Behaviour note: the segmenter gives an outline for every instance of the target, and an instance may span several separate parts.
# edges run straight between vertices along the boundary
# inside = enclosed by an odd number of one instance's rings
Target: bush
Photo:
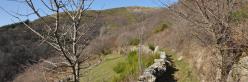
[[[248,18],[248,11],[247,10],[248,6],[245,6],[243,7],[239,10],[235,12],[230,13],[230,18],[232,22],[238,22],[243,21]]]
[[[153,52],[155,49],[155,48],[154,44],[148,44],[149,50],[150,48]]]
[[[121,62],[116,65],[113,69],[118,75],[119,73],[119,76],[117,77],[115,77],[111,80],[114,82],[119,82],[125,80],[130,77],[138,77],[135,75],[139,74],[138,71],[138,52],[136,51],[132,51],[131,53],[130,51],[127,57],[127,61]],[[153,60],[160,57],[159,56],[158,54],[154,54],[152,55],[142,55],[142,64],[143,66],[144,64],[145,68],[149,66],[155,62]]]
[[[134,38],[129,41],[129,45],[137,45],[141,42],[140,41],[138,38]]]
[[[170,26],[166,23],[164,23],[155,28],[153,32],[156,33],[162,32],[163,31],[169,27]]]
[[[230,14],[231,19],[233,22],[237,22],[242,21],[248,18],[248,13],[243,10],[239,10],[241,11],[234,12]]]
[[[145,68],[149,67],[150,65],[154,63],[154,59],[156,59],[160,57],[160,55],[156,53],[156,54],[145,56],[142,57],[143,61],[142,62]]]
[[[117,64],[118,65],[114,67],[113,70],[117,73],[119,74],[120,73],[124,72],[126,68],[126,63],[122,62],[121,62]]]
[[[119,82],[125,79],[126,78],[128,77],[126,76],[131,76],[137,74],[138,67],[137,69],[138,63],[138,58],[137,51],[131,51],[133,52],[129,52],[127,59],[127,61],[118,63],[113,69],[113,70],[118,74],[120,75],[117,77],[115,77],[111,80],[114,82]]]
[[[127,61],[126,62],[122,62],[118,63],[118,65],[113,68],[115,69],[113,69],[115,72],[121,74],[119,73],[124,73],[124,72],[133,74],[137,69],[138,62],[137,64],[138,58],[137,51],[133,51],[129,53],[127,59]]]

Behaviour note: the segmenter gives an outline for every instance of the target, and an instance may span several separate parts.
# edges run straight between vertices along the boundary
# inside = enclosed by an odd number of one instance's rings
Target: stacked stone
[[[164,73],[166,70],[166,63],[171,63],[166,59],[166,55],[165,52],[160,52],[160,59],[155,59],[154,61],[155,63],[150,66],[146,69],[145,69],[143,73],[139,78],[138,82],[155,82],[156,78],[157,77]]]

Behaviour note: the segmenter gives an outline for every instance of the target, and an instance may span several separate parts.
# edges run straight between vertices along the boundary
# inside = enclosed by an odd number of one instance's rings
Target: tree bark
[[[240,50],[243,48],[237,47],[239,48],[235,47],[231,48],[233,49],[229,49],[223,50],[221,52],[222,57],[221,64],[221,75],[220,82],[227,82],[228,77],[231,70],[232,70],[233,66],[235,63],[236,62],[238,62],[240,57],[242,56],[242,52],[244,51]]]
[[[80,65],[76,64],[72,67],[73,77],[73,82],[80,82],[80,74],[79,76],[80,72],[80,69],[78,68],[79,66]]]

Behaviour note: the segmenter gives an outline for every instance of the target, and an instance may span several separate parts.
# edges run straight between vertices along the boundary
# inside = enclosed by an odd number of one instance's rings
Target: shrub
[[[128,55],[128,63],[130,64],[134,64],[137,60],[138,56],[137,55],[137,51],[131,51]]]
[[[113,69],[115,72],[119,74],[119,76],[117,77],[115,77],[111,80],[114,82],[119,82],[125,79],[126,78],[128,77],[126,76],[131,76],[137,74],[137,69],[138,71],[137,65],[138,67],[138,62],[137,62],[138,60],[137,51],[131,51],[133,52],[129,52],[127,59],[127,61],[118,63]]]
[[[239,10],[241,11],[237,11],[230,14],[231,19],[233,22],[237,22],[245,20],[247,17],[248,19],[248,13],[243,10]]]
[[[138,38],[134,38],[129,41],[129,45],[137,45],[141,42],[140,41]]]
[[[147,55],[142,57],[143,61],[142,62],[145,68],[149,67],[150,65],[154,63],[154,59],[156,59],[160,57],[160,55],[156,53],[156,54],[151,55]]]
[[[155,48],[154,44],[148,44],[149,50],[150,48],[153,52],[155,49]]]
[[[120,73],[124,72],[126,68],[126,63],[122,62],[121,62],[117,64],[118,65],[114,67],[113,70],[117,73],[119,74]]]
[[[230,18],[232,22],[236,22],[243,21],[248,18],[248,11],[247,10],[248,6],[245,6],[243,7],[239,10],[235,12],[230,13]]]
[[[127,57],[127,61],[121,62],[116,65],[113,69],[115,72],[119,74],[119,76],[117,77],[115,77],[111,80],[114,82],[119,82],[125,80],[130,77],[136,77],[136,76],[138,73],[138,52],[136,51],[132,51],[131,53],[130,51]],[[158,54],[154,54],[152,55],[142,55],[142,66],[143,64],[146,68],[147,67],[154,63],[154,61],[153,60],[160,57],[159,56]]]
[[[169,25],[168,23],[164,23],[155,28],[153,32],[156,33],[158,33],[163,31],[170,26]]]

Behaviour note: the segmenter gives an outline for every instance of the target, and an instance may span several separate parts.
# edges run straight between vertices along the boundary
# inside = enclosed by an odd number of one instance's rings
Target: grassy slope
[[[126,25],[128,25],[132,23],[136,23],[137,21],[134,20],[135,16],[133,14],[130,10],[130,8],[118,8],[114,9],[110,9],[101,11],[90,11],[86,12],[91,16],[89,17],[100,15],[97,21],[96,21],[98,25],[95,26],[100,28],[103,25],[111,27],[111,28],[116,26],[117,27],[122,27]],[[13,47],[16,47],[20,45],[20,44],[26,46],[28,45],[27,44],[20,43],[17,42],[27,42],[31,45],[32,48],[35,44],[40,42],[36,41],[33,40],[33,38],[30,39],[29,35],[31,34],[28,34],[33,32],[29,32],[25,27],[21,25],[17,25],[20,23],[16,24],[13,24],[5,26],[2,26],[4,27],[0,29],[1,32],[0,38],[1,43],[7,46],[8,46],[8,48],[0,47],[4,50],[0,49],[1,55],[2,51],[9,49],[12,50],[9,52],[14,52],[14,50],[19,50],[19,47],[18,48],[18,49],[13,49]],[[15,70],[15,71],[13,71],[8,68],[14,68],[20,69],[16,67],[9,67],[12,66],[17,66],[15,65],[8,64],[8,63],[12,63],[8,60],[12,60],[16,61],[17,60],[13,58],[17,58],[24,57],[24,55],[22,55],[15,53],[8,55],[9,53],[6,55],[10,56],[9,58],[5,57],[1,59],[6,59],[7,64],[9,65],[4,67],[0,73],[3,73],[3,75],[7,75],[3,77],[0,75],[0,82],[2,82],[3,79],[1,78],[11,78],[10,80],[17,74],[21,72],[25,72],[22,70],[17,72],[16,73],[16,69],[12,69]],[[34,25],[35,28],[33,29],[40,30],[42,29],[40,28],[44,25],[40,18],[36,20],[29,23],[33,25]],[[38,52],[48,52],[52,50],[53,49],[45,49],[49,47],[46,45],[41,45],[45,47],[43,48],[39,46],[40,47],[36,47],[40,49],[35,50]],[[49,16],[47,16],[43,18],[48,22],[52,24],[55,21]],[[63,17],[61,20],[68,20],[66,21],[61,21],[62,23],[65,22],[69,21],[67,16],[60,16]],[[34,50],[26,49],[29,51],[20,51],[24,53],[29,53],[30,51],[34,52]],[[6,44],[2,41],[5,40],[7,41],[5,42],[15,43],[15,45],[9,44],[10,43]],[[41,56],[34,53],[32,53],[31,56],[27,56],[30,57],[37,56]],[[14,75],[8,74],[9,72],[5,70],[8,70],[15,73],[12,74]],[[143,8],[145,10],[154,10],[151,8],[146,8],[140,7]],[[17,37],[17,40],[8,38],[10,37],[10,36],[14,38]],[[42,55],[49,56],[45,58],[49,58],[50,56],[51,55],[44,54]],[[9,30],[17,31],[14,34],[10,31]],[[7,38],[3,39],[1,37],[5,37],[5,35],[8,35]],[[84,19],[87,20],[89,22],[91,22],[89,18]],[[26,62],[20,62],[18,63],[22,63],[26,64]],[[61,15],[64,15],[66,13],[61,13]],[[32,36],[35,38],[39,38],[35,36]],[[20,56],[21,57],[13,56],[16,55]],[[28,41],[29,40],[34,42],[29,42]],[[27,60],[28,62],[28,59],[25,59],[25,61]],[[21,46],[20,49],[23,49]],[[43,51],[43,50],[47,50],[48,51]],[[12,64],[16,64],[15,62]],[[106,62],[107,65],[108,63],[109,62]],[[106,67],[108,67],[108,65],[105,66]],[[112,63],[111,61],[115,61],[113,60],[110,61]],[[115,60],[117,61],[119,61],[120,60]],[[21,73],[19,76],[22,75]],[[26,39],[24,38],[27,38],[27,41]],[[39,60],[38,57],[37,60]],[[104,67],[104,65],[102,65],[103,67]],[[134,8],[136,7],[131,7]],[[24,32],[26,33],[21,33]],[[18,39],[21,38],[23,39]],[[21,40],[24,39],[26,40]],[[41,54],[43,53],[38,53]]]
[[[84,78],[83,76],[81,79],[82,82],[109,82],[113,81],[114,77],[119,76],[113,69],[119,62],[125,62],[126,58],[127,57],[119,55],[113,54],[105,56],[104,60],[101,64],[96,67],[92,68],[92,70],[90,70],[88,74],[87,73]],[[177,82],[199,82],[199,81],[196,74],[193,70],[185,60],[178,60],[178,58],[175,54],[170,52],[169,55],[172,59],[172,62],[174,62],[174,64],[177,70],[174,75]]]
[[[99,65],[98,66],[93,68],[85,75],[81,79],[81,81],[86,82],[108,82],[112,81],[112,79],[116,76],[118,77],[119,75],[112,69],[120,62],[125,62],[126,59],[127,58],[120,55],[112,54],[107,56],[103,58],[106,59]],[[130,24],[138,22],[135,18],[137,18],[140,16],[136,16],[129,10],[132,10],[134,8],[139,8],[143,9],[144,12],[149,12],[149,10],[153,10],[153,8],[139,7],[130,7],[126,8],[118,8],[110,9],[102,11],[101,10],[101,15],[105,16],[101,19],[105,20],[109,20],[107,21],[105,21],[107,25],[105,26],[110,26],[106,29],[110,29],[118,27],[122,27],[126,25],[130,25]],[[93,13],[95,12],[91,12],[89,13]]]
[[[101,64],[96,67],[92,68],[92,70],[90,70],[88,74],[87,73],[84,78],[83,76],[81,79],[82,82],[109,82],[111,81],[113,77],[117,75],[117,73],[113,71],[113,68],[120,62],[121,62],[125,60],[125,57],[121,56],[122,55],[110,54],[112,55],[107,55],[104,59],[104,60]]]
[[[95,67],[94,67],[85,75],[86,76],[81,78],[81,81],[86,82],[121,82],[119,81],[124,82],[122,81],[126,82],[126,80],[132,78],[134,81],[136,76],[137,77],[139,76],[135,75],[138,73],[137,64],[138,64],[137,60],[137,52],[131,52],[127,55],[129,56],[125,56],[113,54],[108,55],[104,57],[104,61],[99,65]],[[142,60],[146,60],[142,63],[147,67],[150,66],[153,62],[154,59],[159,57],[158,55],[154,54],[155,55],[150,55],[144,56],[143,55]],[[118,72],[115,70],[121,70],[123,71]],[[121,67],[118,66],[121,65]],[[116,68],[117,66],[117,69]]]
[[[121,62],[125,61],[126,58],[120,55],[112,54],[111,55],[107,55],[102,63],[96,67],[92,68],[90,72],[80,79],[84,82],[110,82],[114,76],[118,76],[118,74],[112,70],[119,62]],[[103,20],[107,21],[107,25],[108,23],[110,27],[117,27],[135,22],[138,22],[133,19],[135,15],[131,15],[128,10],[121,8],[119,9],[107,10],[104,12],[103,13],[104,17]],[[196,76],[193,72],[192,74],[192,70],[188,64],[184,61],[178,61],[176,56],[174,54],[172,58],[173,58],[177,69],[180,69],[175,74],[178,80],[178,82],[198,82],[196,78],[194,77]],[[117,20],[115,19],[122,20],[124,21],[119,21],[113,22],[113,20]],[[125,21],[125,23],[122,22]],[[36,20],[35,22],[37,22]],[[122,18],[119,18],[120,17]]]
[[[174,72],[176,73],[174,74],[177,81],[178,82],[200,82],[197,77],[197,75],[193,70],[193,68],[189,66],[189,65],[186,61],[182,59],[183,60],[178,60],[179,57],[174,53],[169,51],[166,52],[169,52],[169,56],[171,56],[172,60],[173,64],[174,62],[175,68],[179,71]]]

